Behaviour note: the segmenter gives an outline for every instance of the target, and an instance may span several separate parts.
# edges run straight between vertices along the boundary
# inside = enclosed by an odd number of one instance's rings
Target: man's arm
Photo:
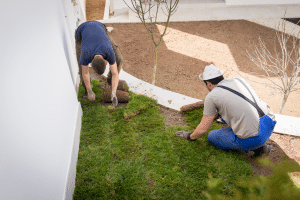
[[[84,83],[85,83],[86,89],[90,89],[91,87],[90,81],[89,66],[81,65],[82,69],[82,75]]]
[[[213,121],[215,116],[211,116],[203,115],[201,122],[199,124],[191,135],[190,134],[190,139],[193,140],[201,137],[207,132],[211,125]]]
[[[115,91],[116,91],[118,86],[119,80],[119,74],[117,69],[117,65],[116,62],[112,65],[110,65],[110,69],[112,74],[112,90]]]
[[[82,75],[84,83],[85,83],[86,89],[88,93],[88,98],[90,101],[94,101],[95,99],[95,95],[93,91],[92,90],[90,81],[89,66],[81,65],[82,69]]]
[[[110,70],[112,74],[112,90],[111,99],[113,103],[113,106],[117,106],[118,102],[116,94],[117,86],[118,88],[119,79],[119,75],[116,62],[112,65],[110,65]]]

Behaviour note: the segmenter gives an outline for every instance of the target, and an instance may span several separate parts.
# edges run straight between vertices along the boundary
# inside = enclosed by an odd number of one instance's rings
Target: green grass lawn
[[[96,94],[96,103],[81,98],[84,89],[80,85],[79,97],[83,110],[83,117],[77,167],[76,184],[74,199],[82,200],[89,199],[206,199],[215,192],[223,197],[231,197],[240,191],[244,194],[251,194],[250,190],[239,186],[237,181],[249,179],[255,175],[251,166],[245,159],[241,151],[225,151],[215,148],[209,144],[206,136],[193,142],[181,139],[174,134],[179,130],[193,130],[201,120],[202,114],[202,109],[184,113],[189,126],[166,127],[163,117],[160,113],[160,109],[155,100],[130,92],[130,100],[127,107],[120,107],[110,113],[108,108],[103,108],[99,102],[102,98],[102,92],[98,85],[102,84],[97,81],[92,81],[93,89]],[[214,123],[210,130],[221,128],[218,124]],[[253,192],[257,194],[263,193],[258,189]]]

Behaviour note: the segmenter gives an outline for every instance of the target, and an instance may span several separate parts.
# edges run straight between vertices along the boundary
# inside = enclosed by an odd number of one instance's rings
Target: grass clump
[[[204,192],[204,193],[208,199],[217,200],[238,200],[242,199],[249,200],[281,199],[288,200],[294,200],[300,198],[300,189],[294,184],[289,175],[289,172],[299,171],[300,168],[298,163],[290,159],[286,159],[276,164],[272,163],[265,158],[263,158],[258,160],[263,166],[267,166],[275,172],[273,174],[267,177],[261,176],[242,179],[236,182],[236,190],[233,196],[227,196],[220,194],[220,186],[217,179],[209,179],[216,184],[209,185],[210,191],[208,192]]]
[[[199,108],[189,111],[182,112],[184,113],[184,119],[187,121],[188,125],[195,129],[197,127],[201,120],[203,116],[203,108]],[[211,130],[220,129],[222,128],[220,124],[218,124],[215,120],[208,131],[209,133]]]
[[[130,97],[129,102],[127,108],[124,114],[125,119],[129,119],[137,115],[142,111],[147,109],[148,108],[155,106],[156,106],[156,101],[145,96],[141,95],[137,95],[131,92],[128,93],[130,93]],[[135,99],[134,100],[134,101],[131,100]]]
[[[104,84],[96,80],[92,80],[91,83],[93,87],[92,89],[96,96],[95,101],[96,102],[90,101],[84,97],[83,99],[84,91],[85,91],[84,87],[80,84],[78,92],[78,100],[80,101],[82,108],[90,108],[98,104],[99,104],[99,102],[103,100],[104,94],[103,96],[102,89],[98,86],[102,86],[100,85]]]
[[[202,114],[201,110],[192,111],[186,114],[189,126],[166,127],[158,105],[155,100],[130,92],[130,99],[127,107],[116,108],[114,112],[109,112],[109,108],[103,108],[99,102],[102,90],[97,87],[100,83],[93,81],[93,89],[99,99],[95,102],[89,102],[79,97],[83,110],[83,117],[77,167],[76,184],[74,199],[173,199],[205,199],[214,195],[211,191],[218,191],[218,195],[232,196],[240,190],[235,183],[241,178],[246,179],[253,177],[253,170],[244,158],[241,152],[225,151],[212,147],[207,140],[207,134],[202,138],[192,142],[178,138],[174,133],[179,130],[193,130],[201,120]],[[218,124],[213,124],[212,129],[220,128]],[[79,96],[83,94],[83,90],[80,86]]]

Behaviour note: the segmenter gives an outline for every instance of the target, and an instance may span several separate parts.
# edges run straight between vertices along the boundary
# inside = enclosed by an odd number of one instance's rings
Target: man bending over
[[[117,106],[118,102],[116,94],[117,87],[119,82],[119,73],[121,69],[123,64],[123,60],[122,56],[118,47],[108,32],[105,25],[99,22],[95,21],[87,21],[89,22],[82,23],[77,29],[75,33],[76,47],[77,60],[79,65],[79,71],[80,77],[82,84],[85,89],[84,97],[89,99],[91,101],[95,101],[95,95],[92,89],[91,80],[90,82],[89,66],[90,62],[95,71],[99,74],[103,74],[105,70],[107,62],[110,66],[110,70],[107,78],[107,82],[112,86],[112,91],[111,98],[114,106]]]

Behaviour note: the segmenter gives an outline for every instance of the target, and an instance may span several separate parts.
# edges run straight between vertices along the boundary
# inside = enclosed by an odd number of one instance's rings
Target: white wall
[[[18,0],[1,1],[0,12],[1,19],[0,34],[0,53],[1,57],[0,74],[0,159],[0,199],[71,199],[73,194],[77,159],[82,112],[80,104],[77,100],[76,86],[77,68],[75,57],[73,33],[77,22],[73,21],[83,14],[76,11],[76,7],[71,0],[53,0],[49,1],[33,0],[22,1]]]
[[[80,7],[80,11],[82,12],[80,17],[82,18],[82,21],[86,21],[86,0],[73,0],[71,1],[76,1],[77,3],[77,5],[78,3]]]
[[[227,6],[228,5],[270,5],[287,4],[299,4],[300,2],[300,0],[225,0]]]

